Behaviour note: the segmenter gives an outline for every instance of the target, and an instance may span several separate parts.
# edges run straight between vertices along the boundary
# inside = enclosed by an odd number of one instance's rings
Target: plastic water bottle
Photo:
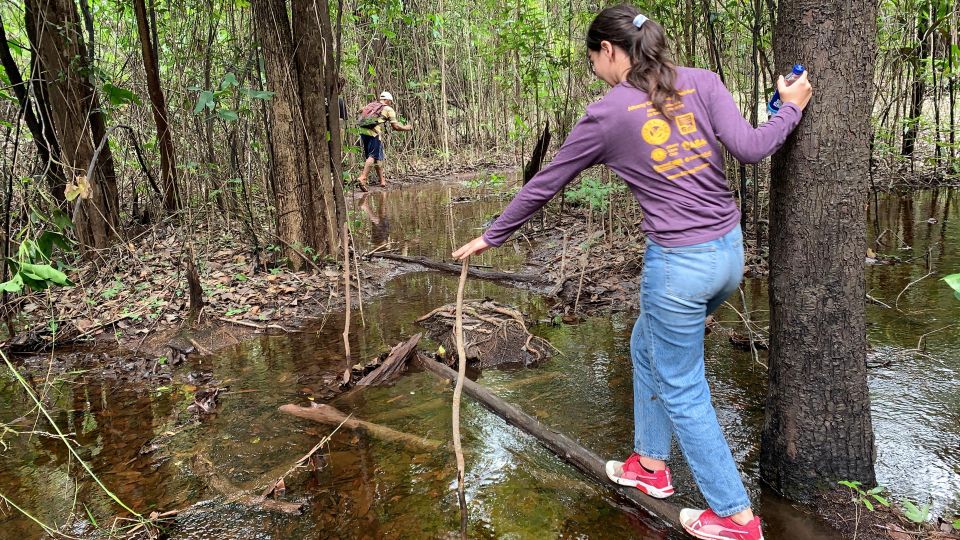
[[[783,104],[778,89],[775,89],[774,93],[768,104],[767,110],[769,115],[772,116],[778,113]],[[795,64],[792,69],[791,73],[785,77],[785,82],[788,86],[802,75],[805,70],[804,66],[800,64]]]

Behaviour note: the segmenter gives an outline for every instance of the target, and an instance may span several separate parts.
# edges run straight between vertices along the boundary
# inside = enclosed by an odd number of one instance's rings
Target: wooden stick
[[[511,405],[495,395],[481,385],[468,379],[464,381],[464,391],[492,412],[534,437],[559,457],[565,460],[599,483],[672,527],[679,529],[679,508],[666,501],[652,498],[635,489],[614,485],[606,476],[604,460],[569,437],[545,426],[536,419]],[[452,369],[419,353],[416,358],[424,368],[439,377],[454,382],[458,376]]]
[[[458,497],[461,514],[460,531],[462,540],[466,540],[466,530],[468,517],[464,489],[465,465],[461,443],[460,422],[460,409],[462,393],[465,377],[465,370],[467,362],[463,331],[463,302],[464,290],[469,267],[469,256],[463,260],[458,287],[456,308],[455,329],[455,339],[458,358],[458,371],[453,398],[452,411],[453,434],[454,448],[458,472]]]
[[[294,416],[329,425],[337,425],[342,423],[344,427],[353,430],[362,431],[373,437],[390,442],[399,442],[416,451],[432,451],[442,446],[442,442],[394,430],[385,426],[363,421],[349,416],[329,405],[321,405],[314,407],[302,407],[292,404],[280,406],[280,411]]]
[[[350,381],[352,363],[349,340],[349,333],[351,317],[350,276],[349,235],[348,223],[344,222],[342,230],[344,265],[345,304],[346,306],[344,328],[342,335],[344,344],[346,364],[346,368],[342,377],[342,384],[347,385]]]

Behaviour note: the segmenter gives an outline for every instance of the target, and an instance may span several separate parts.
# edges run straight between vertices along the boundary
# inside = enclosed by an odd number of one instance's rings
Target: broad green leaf
[[[201,92],[196,105],[193,112],[194,114],[198,114],[206,107],[212,109],[215,107],[214,94],[211,90],[206,90]]]
[[[235,121],[239,118],[236,112],[230,110],[222,109],[218,109],[217,113],[219,117],[227,121]]]
[[[114,85],[109,83],[104,83],[102,89],[107,98],[114,106],[118,106],[131,103],[140,105],[143,103],[138,96],[131,91]]]
[[[52,217],[54,222],[61,230],[65,230],[73,228],[73,223],[70,217],[64,212],[59,210],[55,210]]]
[[[957,274],[948,275],[942,278],[954,291],[960,293],[960,273],[955,273]]]
[[[874,507],[872,503],[867,499],[862,499],[863,504],[867,507],[868,510],[872,512],[874,511]]]
[[[867,491],[867,493],[872,495],[881,493],[884,489],[882,486],[877,486]]]
[[[42,264],[20,263],[20,273],[27,277],[51,282],[60,285],[73,285],[65,274],[58,270],[47,264]]]
[[[889,501],[886,498],[876,494],[872,494],[871,496],[879,503],[884,506],[889,507],[890,505]]]
[[[270,91],[263,90],[247,89],[243,89],[243,93],[251,98],[256,99],[269,100],[274,96],[274,92]]]
[[[35,291],[46,290],[49,286],[49,282],[45,280],[36,278],[26,273],[22,272],[18,274],[22,280],[29,288]]]
[[[45,258],[49,259],[52,253],[52,249],[54,245],[58,246],[65,251],[70,251],[70,245],[65,236],[59,233],[51,231],[45,231],[37,241],[38,248]]]
[[[239,83],[235,76],[232,72],[228,72],[221,83],[220,88],[222,90],[227,88],[231,86],[239,86]]]
[[[17,273],[9,280],[0,284],[0,290],[5,292],[14,293],[20,292],[23,288],[24,283],[19,273]]]
[[[904,510],[904,516],[914,523],[922,523],[928,520],[929,516],[930,504],[928,503],[918,508],[915,504],[908,500],[903,500]]]

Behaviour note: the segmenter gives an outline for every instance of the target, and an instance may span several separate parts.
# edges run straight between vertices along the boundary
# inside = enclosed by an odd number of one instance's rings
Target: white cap
[[[388,100],[393,101],[394,99],[391,93],[387,91],[383,91],[379,96],[380,101],[381,100]]]

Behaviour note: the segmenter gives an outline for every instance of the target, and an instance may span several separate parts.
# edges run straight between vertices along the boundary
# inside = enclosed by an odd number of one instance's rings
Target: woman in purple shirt
[[[653,497],[664,498],[674,493],[667,461],[674,436],[710,508],[706,510],[683,509],[679,519],[689,534],[702,539],[762,540],[760,519],[752,514],[750,502],[716,417],[704,373],[704,319],[737,289],[742,278],[743,253],[739,211],[724,174],[723,147],[743,163],[754,163],[774,153],[798,123],[813,92],[805,74],[788,87],[781,76],[778,87],[784,106],[766,123],[755,129],[746,121],[718,76],[710,71],[676,66],[670,62],[663,28],[628,5],[604,9],[590,25],[586,42],[594,73],[613,88],[600,100],[589,106],[552,161],[519,192],[489,230],[453,253],[459,260],[501,244],[582,170],[601,162],[615,171],[627,184],[641,205],[647,242],[640,294],[640,313],[632,332],[631,348],[634,376],[634,452],[624,461],[607,462],[607,474],[613,482],[637,488]]]

